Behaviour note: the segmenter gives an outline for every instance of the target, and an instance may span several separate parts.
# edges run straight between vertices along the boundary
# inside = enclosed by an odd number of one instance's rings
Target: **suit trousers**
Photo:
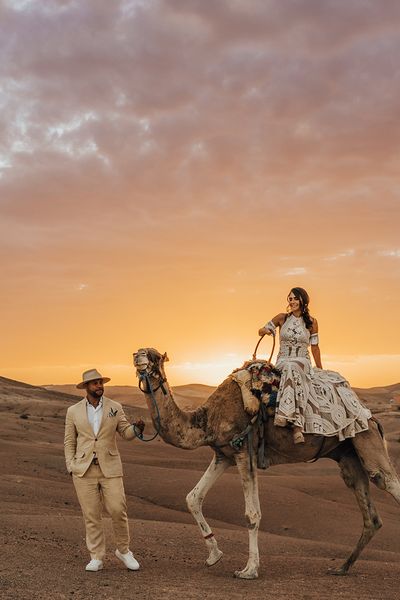
[[[125,495],[122,477],[105,478],[99,465],[92,464],[83,477],[73,476],[73,481],[85,522],[86,534],[86,542],[91,558],[103,560],[105,553],[105,539],[102,521],[102,513],[103,505],[112,520],[113,529],[117,549],[124,555],[129,549],[129,528]]]

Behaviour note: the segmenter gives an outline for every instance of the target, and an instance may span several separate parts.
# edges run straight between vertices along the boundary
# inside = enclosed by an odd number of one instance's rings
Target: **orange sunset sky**
[[[0,204],[1,316],[0,375],[37,384],[79,382],[82,370],[95,366],[115,384],[137,384],[130,356],[138,347],[153,346],[171,356],[167,372],[171,383],[217,383],[253,353],[259,327],[286,307],[286,295],[294,284],[307,288],[311,297],[311,313],[318,317],[324,367],[341,371],[357,387],[399,382],[400,268],[400,2],[388,0],[93,0],[3,0],[0,4]],[[261,351],[269,353],[270,339],[262,342]]]

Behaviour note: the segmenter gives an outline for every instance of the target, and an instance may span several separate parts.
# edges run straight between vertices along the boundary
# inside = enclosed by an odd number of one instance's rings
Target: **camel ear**
[[[166,352],[162,355],[163,362],[168,362],[169,360],[169,359]]]

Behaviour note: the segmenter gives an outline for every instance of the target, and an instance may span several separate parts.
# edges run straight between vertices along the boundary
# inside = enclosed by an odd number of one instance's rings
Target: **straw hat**
[[[84,389],[86,384],[91,381],[99,379],[102,379],[103,383],[106,383],[110,381],[110,378],[106,377],[104,377],[95,369],[91,369],[86,371],[82,374],[82,380],[78,385],[77,383],[76,388],[80,389]]]

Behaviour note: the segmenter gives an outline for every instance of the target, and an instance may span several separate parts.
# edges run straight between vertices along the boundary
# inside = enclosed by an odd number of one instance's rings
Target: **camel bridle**
[[[157,362],[149,359],[148,352],[144,349],[142,349],[133,354],[133,363],[136,368],[139,381],[139,388],[141,392],[147,395],[150,395],[156,414],[154,421],[155,429],[155,433],[145,440],[143,433],[140,432],[134,424],[133,428],[138,439],[144,442],[149,442],[153,440],[160,434],[161,428],[161,421],[159,409],[155,395],[155,392],[161,389],[165,397],[167,394],[167,390],[164,384],[168,381],[166,379],[162,374]],[[151,378],[157,379],[159,383],[157,387],[153,388]]]

